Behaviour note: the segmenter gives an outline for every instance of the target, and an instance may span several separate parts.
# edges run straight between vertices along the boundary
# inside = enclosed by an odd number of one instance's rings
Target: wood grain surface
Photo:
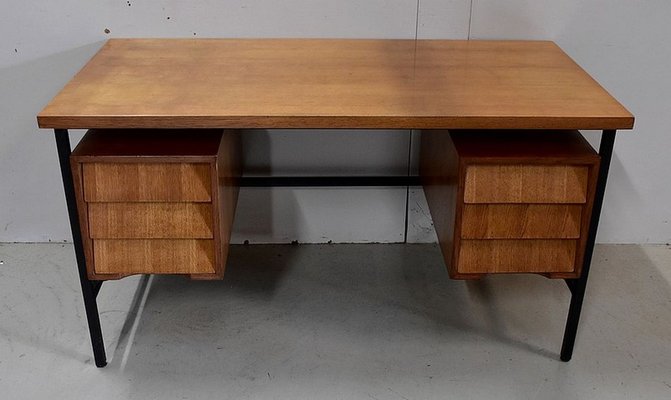
[[[239,179],[242,173],[242,149],[240,132],[236,130],[225,130],[221,140],[216,161],[213,165],[212,180],[214,198],[213,202],[216,206],[216,211],[213,215],[214,219],[215,239],[216,273],[212,276],[200,275],[191,275],[192,279],[221,279],[225,271],[231,235],[239,193]]]
[[[523,239],[546,238],[580,238],[582,205],[526,204],[465,204],[462,209],[461,238],[466,239]]]
[[[213,225],[212,204],[208,203],[88,203],[89,230],[91,239],[107,239],[116,238],[125,239],[152,238],[161,239],[170,238],[182,239],[193,238],[214,238]]]
[[[576,250],[577,244],[575,240],[461,240],[457,264],[458,273],[520,273],[573,272],[575,268]]]
[[[459,173],[459,156],[448,131],[434,130],[423,130],[421,134],[419,174],[422,180],[422,184],[434,227],[445,262],[451,277],[457,277],[456,265],[453,261],[454,251],[458,246],[460,235],[455,235],[455,228],[458,224],[461,217],[460,209],[463,201],[458,199]]]
[[[302,39],[111,39],[38,115],[39,127],[46,128],[400,128],[626,129],[633,128],[634,117],[555,44],[545,41],[351,40]]]
[[[528,165],[471,165],[467,167],[465,179],[464,198],[464,203],[586,203],[589,167],[570,165]],[[520,158],[519,162],[526,162]]]
[[[136,159],[141,162],[131,163],[83,163],[84,199],[88,202],[212,202],[211,165],[204,163],[142,163],[140,157]]]
[[[94,266],[96,274],[117,274],[122,276],[143,273],[154,274],[215,274],[215,267],[214,240],[188,240],[154,239],[114,240],[98,239],[93,241]]]

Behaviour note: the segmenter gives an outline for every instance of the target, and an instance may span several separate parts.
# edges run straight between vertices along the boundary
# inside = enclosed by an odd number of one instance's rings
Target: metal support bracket
[[[71,147],[68,130],[55,129],[55,136],[60,166],[72,235],[81,286],[90,335],[96,367],[105,367],[107,363],[96,297],[102,284],[88,279],[83,244],[78,216],[75,192],[70,162]]]
[[[581,275],[578,279],[565,280],[572,293],[562,346],[560,355],[560,359],[565,362],[570,361],[572,356],[586,287],[590,269],[599,221],[603,203],[609,169],[613,150],[616,130],[603,130],[599,148],[599,154],[601,158],[595,196],[582,268]]]
[[[368,187],[393,186],[421,186],[420,176],[385,176],[380,176],[243,176],[240,180],[240,187],[357,187],[364,186]]]

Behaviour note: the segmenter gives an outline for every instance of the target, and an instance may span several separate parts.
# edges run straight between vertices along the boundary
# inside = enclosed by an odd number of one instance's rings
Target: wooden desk
[[[581,277],[565,280],[573,295],[560,359],[567,361],[571,356],[594,244],[616,129],[632,129],[634,117],[560,49],[552,42],[530,41],[498,41],[324,40],[125,39],[108,41],[97,54],[37,116],[39,127],[54,129],[92,342],[97,366],[104,366],[106,362],[95,297],[101,283],[88,280],[69,160],[70,148],[68,128],[317,128],[478,129],[590,129],[603,130],[599,153],[601,158]]]

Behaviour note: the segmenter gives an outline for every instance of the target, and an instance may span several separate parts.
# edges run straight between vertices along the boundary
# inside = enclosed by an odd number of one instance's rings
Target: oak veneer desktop
[[[94,199],[86,200],[77,171],[86,154],[71,154],[68,129],[115,129],[119,136],[111,141],[136,141],[128,138],[141,129],[184,129],[181,141],[202,134],[201,129],[310,128],[423,129],[422,178],[434,218],[445,222],[436,226],[451,276],[510,271],[511,252],[530,251],[531,268],[512,272],[548,273],[549,277],[564,277],[572,296],[560,359],[571,359],[600,214],[616,130],[633,128],[634,117],[556,45],[545,41],[354,40],[271,39],[111,39],[37,116],[39,127],[54,129],[96,366],[107,365],[95,298],[102,282],[87,266],[87,240],[108,239],[102,235],[143,236],[177,235],[166,223],[123,228],[114,217],[127,213],[145,213],[149,219],[168,214],[178,219],[203,214],[203,221],[179,232],[197,236],[188,240],[214,240],[218,257],[225,257],[227,235],[209,236],[219,214],[211,198],[185,205],[165,204],[145,207],[126,197],[120,205],[93,205]],[[397,177],[240,178],[240,185],[420,185],[420,177]],[[522,159],[492,157],[512,167],[487,165],[467,152],[479,149],[473,135],[491,135],[494,130],[509,144],[534,150]],[[578,141],[580,129],[603,130],[598,156],[587,144],[569,158],[536,151],[545,147],[533,145],[539,137]],[[536,130],[526,141],[498,131],[503,130]],[[495,269],[487,269],[478,256],[481,251],[497,259]],[[551,229],[539,228],[537,222],[541,213],[549,213]],[[217,158],[233,147],[209,154],[210,174]],[[166,171],[196,170],[200,167],[166,166]],[[463,253],[467,263],[450,258],[454,249]],[[541,260],[558,261],[557,268],[542,268]],[[532,182],[534,196],[518,191]],[[541,247],[547,245],[553,256],[542,259]],[[107,162],[91,152],[89,162]],[[537,195],[548,189],[551,199]],[[134,162],[148,155],[138,151]],[[162,245],[151,242],[158,255]],[[109,255],[118,255],[114,242]],[[496,179],[492,190],[486,181]],[[87,230],[94,220],[93,234]]]

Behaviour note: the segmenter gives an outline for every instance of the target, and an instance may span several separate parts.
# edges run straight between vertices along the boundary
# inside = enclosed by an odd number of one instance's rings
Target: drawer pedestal
[[[134,274],[187,274],[196,279],[219,279],[223,277],[234,213],[236,205],[240,172],[239,157],[239,134],[234,131],[208,130],[134,131],[91,131],[86,134],[71,156],[71,162],[89,279],[115,279]]]
[[[463,279],[476,278],[493,273],[541,273],[553,278],[579,278],[585,249],[600,158],[578,131],[422,131],[420,174],[442,251],[452,278]]]

